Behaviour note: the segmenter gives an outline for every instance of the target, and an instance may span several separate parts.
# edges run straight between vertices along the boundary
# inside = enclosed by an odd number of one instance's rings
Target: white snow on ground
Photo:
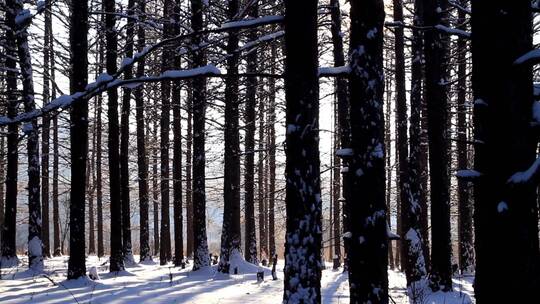
[[[183,270],[169,266],[160,266],[156,263],[139,264],[116,276],[108,273],[106,260],[91,256],[87,259],[87,269],[96,268],[101,280],[82,279],[75,281],[66,281],[67,257],[52,258],[45,261],[45,275],[36,275],[26,270],[27,258],[20,256],[22,263],[20,268],[2,269],[2,278],[0,282],[0,304],[25,303],[91,303],[95,304],[104,303],[110,304],[129,303],[159,303],[214,304],[241,303],[272,304],[281,303],[283,283],[283,260],[278,263],[278,281],[272,281],[269,267],[265,269],[265,280],[261,283],[256,283],[256,273],[251,271],[259,268],[254,266],[239,267],[241,274],[227,276],[216,272],[216,266],[195,272],[189,271],[190,265]],[[341,271],[333,271],[329,268],[323,271],[322,284],[322,304],[349,303],[347,275]],[[454,293],[434,293],[426,292],[422,304],[442,303],[447,304],[464,304],[471,303],[472,293],[472,278],[454,279]],[[404,304],[409,303],[405,295],[405,276],[401,273],[390,271],[389,276],[391,298],[390,303]]]

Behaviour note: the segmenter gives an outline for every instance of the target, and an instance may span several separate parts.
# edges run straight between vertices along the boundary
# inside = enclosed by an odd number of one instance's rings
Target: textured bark
[[[276,102],[276,84],[274,78],[268,79],[269,102],[269,106],[267,118],[267,123],[268,127],[267,134],[268,143],[267,147],[268,153],[268,187],[267,191],[268,213],[268,247],[270,260],[273,261],[276,257],[275,222],[275,198],[276,176],[276,144],[275,140],[276,136],[275,131],[276,116],[275,112]],[[277,56],[277,47],[273,44],[271,47],[271,59],[273,63],[276,60]],[[275,65],[272,65],[271,72],[273,75],[275,72]]]
[[[11,263],[17,263],[18,259],[16,253],[16,228],[17,206],[18,160],[18,125],[14,124],[10,124],[7,128],[8,133],[7,138],[7,159],[6,178],[5,183],[6,187],[5,200],[5,219],[2,228],[1,264]],[[5,20],[7,27],[5,32],[6,54],[10,54],[5,58],[6,76],[6,84],[7,112],[8,117],[15,117],[18,112],[19,96],[17,93],[16,52],[14,15],[6,10]]]
[[[226,50],[228,54],[227,61],[227,76],[225,82],[225,110],[224,151],[224,209],[221,242],[220,262],[217,270],[224,273],[230,273],[230,258],[234,255],[240,255],[241,248],[240,203],[240,151],[239,128],[239,100],[238,96],[239,86],[238,72],[239,54],[236,50],[239,42],[238,31],[230,31],[228,35]],[[239,11],[239,0],[228,0],[227,16],[228,20],[235,20]]]
[[[258,204],[259,243],[259,253],[261,261],[268,260],[268,237],[266,215],[267,217],[267,208],[265,199],[264,182],[264,177],[265,173],[264,168],[264,137],[265,139],[264,130],[264,121],[265,105],[262,99],[259,102],[259,110],[258,114],[259,118],[258,135],[258,147],[257,176],[258,174],[257,183],[257,188],[258,192],[257,196]]]
[[[108,149],[110,197],[110,214],[111,220],[110,239],[110,248],[111,252],[109,268],[111,272],[117,272],[123,270],[124,266],[122,250],[122,208],[120,194],[114,189],[120,189],[119,145],[118,98],[118,94],[117,89],[108,89]],[[116,14],[115,7],[115,0],[104,0],[104,11],[107,13],[105,18],[106,23],[105,27],[106,35],[106,68],[109,75],[114,74],[117,70],[117,33],[115,27]]]
[[[171,81],[165,80],[161,82],[161,103],[160,126],[160,173],[161,211],[160,234],[160,265],[164,265],[171,260],[170,220],[169,209],[170,208],[169,159],[170,139],[169,141],[170,121]],[[163,14],[169,21],[164,24],[163,37],[165,39],[173,35],[173,26],[170,22],[173,12],[173,5],[172,0],[165,0],[163,7]],[[162,53],[161,72],[172,69],[173,65],[173,55],[171,46],[165,46]]]
[[[183,261],[183,224],[182,201],[182,162],[181,121],[180,86],[180,82],[174,81],[172,89],[173,133],[174,137],[173,148],[173,194],[174,222],[174,237],[175,243],[174,266],[181,266]],[[180,12],[180,0],[176,0],[174,8],[174,13],[173,18],[174,22],[173,29],[173,35],[177,36],[180,32],[179,16]],[[181,68],[180,63],[180,57],[175,56],[174,61],[174,69],[178,70]]]
[[[192,155],[193,133],[192,119],[193,117],[193,93],[190,85],[188,86],[187,93],[187,123],[186,146],[186,154],[185,158],[186,162],[186,191],[185,195],[186,199],[186,254],[187,258],[193,258],[194,246],[193,212],[192,189]]]
[[[430,178],[432,249],[430,279],[430,286],[433,291],[443,290],[444,291],[452,291],[451,268],[450,210],[449,190],[450,182],[449,172],[448,111],[448,101],[446,84],[447,74],[447,62],[448,35],[439,31],[431,30],[425,32],[425,94],[427,109]],[[442,0],[425,0],[424,5],[424,21],[426,26],[433,26],[447,23],[447,2]]]
[[[121,107],[120,144],[120,198],[122,209],[122,250],[124,262],[128,264],[133,264],[134,260],[132,251],[131,228],[130,196],[129,183],[129,126],[130,102],[132,90],[128,87],[124,87]],[[133,55],[135,27],[135,23],[133,18],[128,17],[126,27],[125,57],[131,58]],[[129,0],[126,12],[128,16],[133,16],[134,12],[135,0]],[[133,75],[133,71],[132,66],[128,66],[123,73],[124,79],[130,79]]]
[[[284,286],[283,303],[321,303],[320,287],[321,270],[322,212],[322,203],[320,193],[319,127],[318,121],[319,109],[318,59],[317,38],[317,1],[304,1],[286,0],[285,5],[285,87],[286,109],[286,170],[286,220]]]
[[[475,170],[483,175],[474,183],[475,235],[476,263],[475,296],[478,303],[528,303],[538,291],[540,284],[540,257],[538,237],[538,219],[536,200],[537,179],[516,184],[508,180],[515,174],[528,169],[535,161],[538,138],[537,133],[531,126],[533,103],[532,72],[530,64],[516,64],[516,59],[533,49],[531,4],[527,1],[498,1],[472,1],[472,54],[473,72],[472,76],[475,105],[474,110]],[[504,287],[492,292],[500,283],[500,278],[509,278]]]
[[[341,221],[340,213],[341,209],[340,205],[341,193],[340,187],[342,186],[339,173],[340,161],[336,156],[334,159],[334,173],[334,187],[336,188],[334,191],[333,213],[334,253],[334,258],[338,258],[338,264],[334,264],[334,267],[339,267],[342,258],[341,249],[341,229],[340,225]],[[343,41],[341,30],[341,10],[339,0],[330,0],[331,12],[331,31],[333,47],[334,66],[338,67],[346,65],[345,64]],[[339,109],[340,105],[345,108],[348,104],[347,87],[347,82],[344,77],[340,77],[335,80],[336,86],[336,123],[336,141],[335,148],[343,146],[342,133],[345,131],[340,128]],[[348,118],[342,117],[342,121]]]
[[[383,93],[383,41],[384,5],[382,0],[359,1],[355,0],[351,2],[350,64],[352,71],[349,82],[351,126],[351,147],[354,151],[347,175],[351,182],[351,202],[347,206],[346,211],[355,225],[350,225],[351,233],[348,263],[351,303],[388,303],[388,278],[387,274],[388,254],[387,222],[385,200],[384,136]]]
[[[154,120],[153,127],[153,139],[152,160],[152,188],[153,210],[153,226],[154,234],[153,232],[154,244],[154,255],[158,255],[160,251],[159,216],[159,193],[160,193],[158,177],[158,150],[157,145],[158,129],[158,125],[156,120]]]
[[[51,257],[50,246],[49,193],[49,173],[50,133],[50,117],[46,113],[42,118],[42,151],[41,166],[42,170],[41,175],[42,216],[42,230],[43,252],[44,257]],[[45,12],[44,28],[43,57],[43,105],[49,104],[50,100],[50,54],[52,51],[50,43],[51,39],[52,21],[51,5],[50,0],[45,0],[45,6],[47,9]]]
[[[466,54],[468,50],[467,40],[459,36],[457,43],[457,61],[458,69],[457,74],[458,80],[456,84],[457,96],[457,125],[458,139],[457,146],[458,170],[464,169],[468,168],[467,121],[467,111],[468,107],[467,100],[467,63]],[[458,223],[459,257],[459,265],[461,273],[473,273],[474,269],[474,253],[472,213],[472,202],[468,182],[458,179],[458,209],[459,219]],[[466,30],[466,16],[464,10],[458,10],[458,14],[457,27]],[[467,0],[460,0],[462,6],[467,7]]]
[[[29,268],[35,271],[41,271],[43,268],[43,246],[41,238],[42,226],[40,196],[40,176],[39,153],[39,140],[37,119],[33,119],[26,123],[23,130],[27,138],[28,178],[28,212],[29,216],[28,223],[28,248]],[[23,2],[18,0],[9,0],[5,2],[7,8],[6,17],[7,22],[12,25],[15,32],[16,45],[22,81],[22,101],[24,105],[24,112],[29,113],[35,110],[33,72],[30,52],[28,44],[28,34],[26,23],[20,23],[16,22],[16,16],[22,13],[23,8]]]
[[[255,221],[254,179],[255,131],[256,116],[255,112],[256,102],[256,96],[258,81],[257,77],[248,77],[246,81],[245,114],[245,149],[244,180],[245,194],[244,198],[245,206],[245,243],[244,256],[247,261],[254,264],[258,264],[257,251],[257,245]],[[247,66],[246,73],[256,73],[257,69],[258,51],[255,49],[246,56]],[[254,1],[248,12],[251,18],[258,18],[258,1]],[[257,39],[257,31],[254,29],[250,29],[247,35],[247,41],[253,41]]]
[[[143,86],[140,86],[134,90],[134,97],[136,105],[136,125],[137,147],[137,156],[139,200],[140,233],[139,237],[140,247],[140,262],[152,261],[149,242],[149,210],[148,175],[148,161],[146,153],[145,123],[144,96]],[[146,43],[146,36],[144,23],[140,23],[137,28],[137,48],[138,52],[142,52]],[[146,0],[138,0],[137,13],[143,22],[146,11]],[[142,58],[137,65],[136,76],[138,78],[144,76],[145,64],[145,58]]]
[[[206,204],[205,181],[205,124],[206,102],[206,80],[203,76],[193,80],[192,84],[193,90],[193,160],[192,164],[193,176],[193,207],[194,245],[194,258],[193,271],[210,265],[206,229]],[[191,24],[192,30],[196,32],[203,29],[203,0],[190,0],[191,4]],[[203,66],[206,62],[205,55],[203,50],[198,50],[193,52],[192,61],[194,67]],[[202,41],[201,35],[195,35],[190,43],[193,45],[199,45]]]
[[[101,148],[102,140],[102,122],[101,118],[102,112],[102,97],[101,95],[97,97],[95,124],[96,124],[95,130],[96,136],[96,162],[95,171],[96,179],[95,183],[96,193],[97,222],[97,253],[98,257],[103,257],[104,255],[103,221],[103,214],[102,191],[102,146]],[[101,68],[101,64],[103,61],[103,43],[100,43],[100,70]]]
[[[95,169],[96,161],[95,163],[96,153],[96,141],[95,122],[94,118],[94,123],[92,135],[92,147],[91,158],[88,163],[87,178],[88,207],[89,223],[88,254],[92,255],[96,253],[95,235],[95,226],[96,222],[95,217],[95,207],[94,203],[95,189],[96,180]],[[95,115],[97,111],[95,109],[94,114]]]

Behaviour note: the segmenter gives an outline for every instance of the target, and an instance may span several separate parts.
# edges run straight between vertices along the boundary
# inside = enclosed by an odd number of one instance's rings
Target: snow
[[[508,206],[506,202],[503,201],[499,202],[499,203],[497,207],[497,211],[500,213],[504,213],[503,212],[508,210]]]
[[[221,72],[218,68],[213,65],[205,65],[207,66],[199,67],[187,70],[169,70],[162,73],[161,76],[163,78],[184,78],[193,77],[201,75],[206,75],[210,74],[219,75],[221,74]]]
[[[540,59],[540,49],[535,49],[526,53],[518,58],[514,61],[514,64],[518,65],[527,63]]]
[[[256,40],[247,42],[241,46],[238,50],[243,51],[251,48],[258,45],[259,43],[274,40],[281,37],[285,35],[285,31],[281,30],[276,32],[265,35],[257,38]]]
[[[341,75],[345,75],[350,74],[351,70],[350,66],[346,65],[345,66],[331,67],[323,67],[319,68],[319,76],[330,76]]]
[[[4,270],[1,284],[0,303],[5,304],[32,303],[91,303],[95,304],[106,303],[150,303],[154,304],[165,303],[211,304],[244,303],[273,304],[282,302],[283,284],[283,260],[279,261],[277,267],[278,281],[271,280],[270,268],[244,264],[249,272],[237,275],[225,275],[217,272],[216,266],[204,268],[195,272],[190,271],[191,264],[185,269],[176,268],[171,265],[160,266],[156,263],[140,264],[130,268],[116,276],[109,273],[104,259],[99,260],[96,256],[88,256],[87,267],[92,273],[95,269],[100,278],[97,282],[88,278],[66,281],[66,277],[68,257],[57,257],[45,260],[45,272],[39,275],[25,271],[23,267]],[[347,274],[340,270],[332,271],[330,263],[322,273],[321,286],[322,304],[349,303]],[[421,290],[426,294],[424,303],[433,304],[441,303],[452,304],[462,304],[471,303],[473,277],[460,277],[454,279],[454,292],[445,293],[441,292],[433,293],[427,287]],[[406,280],[403,273],[389,270],[390,295],[395,303],[408,304],[406,292]],[[256,272],[260,267],[265,271],[264,282],[257,283]],[[20,258],[27,261],[26,257]]]
[[[475,170],[467,169],[465,170],[458,170],[456,173],[456,177],[461,178],[476,178],[481,176],[481,173]]]
[[[29,241],[28,246],[28,251],[30,255],[35,256],[42,256],[42,247],[43,247],[41,239],[36,236],[37,237],[33,237],[32,240]]]
[[[284,16],[266,16],[262,17],[253,19],[246,19],[238,21],[233,21],[222,24],[221,29],[233,29],[251,27],[259,25],[261,25],[280,22],[284,20]]]
[[[540,169],[540,158],[537,158],[534,162],[527,170],[515,173],[509,178],[508,183],[518,184],[521,183],[526,183],[530,181],[533,177],[533,176],[537,174]]]
[[[28,22],[28,20],[29,20],[33,17],[29,9],[24,9],[20,11],[15,18],[15,23],[19,26],[21,26]]]
[[[435,28],[446,33],[450,35],[453,35],[465,38],[469,38],[471,37],[471,33],[466,31],[454,28],[451,28],[441,24],[437,24],[439,25],[435,25]]]
[[[540,103],[539,101],[535,101],[533,102],[532,111],[533,121],[536,123],[540,123]]]
[[[344,148],[342,149],[338,149],[336,152],[336,156],[340,157],[353,156],[354,154],[354,152],[352,148]]]

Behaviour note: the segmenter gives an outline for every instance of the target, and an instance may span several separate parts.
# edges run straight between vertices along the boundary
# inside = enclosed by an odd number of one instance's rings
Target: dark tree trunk
[[[42,170],[41,174],[42,218],[42,229],[43,251],[43,257],[51,257],[50,244],[50,230],[49,225],[50,221],[49,216],[49,168],[50,138],[50,120],[49,115],[45,114],[42,118],[42,151],[41,166]],[[48,9],[45,11],[44,30],[43,59],[43,105],[49,104],[50,100],[50,54],[52,51],[50,44],[51,39],[52,21],[51,5],[50,0],[45,0],[45,7]]]
[[[415,0],[413,22],[417,28],[412,31],[411,51],[413,55],[413,59],[411,63],[411,88],[410,92],[411,106],[411,127],[410,125],[411,139],[410,147],[411,153],[415,149],[414,146],[418,145],[418,164],[417,171],[419,182],[418,189],[411,189],[412,193],[418,191],[418,202],[420,206],[420,232],[422,237],[423,251],[426,270],[430,267],[429,247],[428,212],[427,196],[426,192],[428,183],[427,158],[427,142],[425,129],[427,125],[425,117],[425,101],[423,97],[423,77],[424,73],[423,68],[424,53],[423,48],[423,31],[420,29],[423,25],[423,0]],[[411,180],[415,178],[409,172]],[[412,138],[418,135],[418,139]]]
[[[180,87],[179,81],[174,81],[172,89],[173,125],[173,133],[174,137],[173,148],[173,189],[174,227],[175,252],[174,257],[174,266],[181,266],[183,259],[183,225],[182,202],[182,163],[181,120]],[[179,17],[181,4],[179,0],[176,0],[174,8],[174,24],[173,35],[177,36],[180,32]],[[175,56],[174,61],[174,69],[180,70],[180,57]]]
[[[205,124],[206,102],[206,80],[204,77],[194,78],[192,83],[193,91],[193,159],[192,163],[193,169],[193,215],[194,237],[194,254],[193,271],[210,265],[206,228],[206,204],[205,181]],[[203,30],[203,0],[190,0],[191,4],[191,29],[196,32]],[[203,66],[206,62],[205,55],[203,50],[193,51],[192,60],[193,67],[198,67]],[[190,43],[193,45],[199,45],[202,41],[201,35],[195,35]]]
[[[53,255],[56,257],[63,255],[60,237],[61,233],[59,209],[59,193],[58,189],[59,175],[59,152],[58,121],[58,117],[54,115],[53,122],[53,172],[52,191],[53,213],[53,246],[54,250]],[[55,79],[54,56],[54,52],[51,52],[51,82],[54,83]],[[56,91],[53,85],[51,99],[55,100]],[[53,40],[51,37],[51,51],[53,48]]]
[[[384,5],[382,0],[363,1],[355,0],[351,2],[350,64],[352,71],[349,82],[351,126],[351,146],[353,153],[347,175],[351,182],[351,201],[346,210],[351,222],[358,223],[350,227],[351,236],[348,263],[351,303],[388,303],[388,278],[387,274],[388,254],[387,222],[385,200],[384,142],[383,86],[383,41]]]
[[[193,132],[192,122],[193,110],[193,94],[191,85],[188,85],[187,94],[187,123],[186,146],[186,156],[185,154],[186,166],[185,172],[186,178],[186,192],[185,196],[186,206],[186,254],[187,258],[192,258],[194,250],[194,240],[193,217],[192,184],[192,154]]]
[[[152,161],[152,182],[153,216],[153,225],[154,231],[153,235],[154,239],[154,255],[158,255],[160,251],[160,245],[159,222],[159,193],[160,193],[158,177],[158,152],[157,143],[158,129],[157,122],[158,121],[154,120],[153,127],[153,136]]]
[[[120,197],[122,209],[122,251],[125,264],[134,264],[134,260],[132,251],[131,230],[130,194],[129,185],[129,126],[130,102],[132,90],[124,86],[121,110],[121,121],[120,132],[121,136],[120,149]],[[126,58],[131,58],[133,54],[134,43],[135,23],[133,18],[127,17],[126,33],[125,54]],[[128,0],[127,15],[130,16],[134,15],[135,0]],[[131,65],[124,70],[124,79],[130,79],[133,75],[133,70]]]
[[[540,256],[538,238],[538,216],[536,208],[536,188],[539,180],[519,180],[515,174],[536,165],[537,132],[531,128],[533,102],[532,71],[527,62],[521,64],[516,60],[533,49],[531,4],[527,1],[499,1],[472,1],[472,54],[473,72],[472,77],[475,102],[474,112],[475,135],[475,170],[481,174],[474,184],[476,269],[475,292],[477,303],[528,303],[534,298],[540,284]],[[503,287],[493,293],[501,278],[510,278]]]
[[[446,84],[447,74],[447,56],[448,38],[446,34],[435,30],[427,30],[425,34],[425,95],[427,107],[430,176],[432,249],[430,279],[430,287],[435,291],[451,291],[452,287],[450,223],[450,211],[449,190],[450,180],[449,176],[448,113],[448,101]],[[447,23],[447,2],[440,0],[425,0],[424,5],[424,21],[426,26],[433,26]]]
[[[120,189],[119,145],[118,100],[118,94],[117,89],[108,89],[108,147],[110,198],[111,211],[110,212],[111,221],[110,234],[110,248],[111,252],[110,261],[110,272],[116,272],[123,270],[124,266],[122,250],[122,209],[120,193],[114,189]],[[106,13],[106,67],[108,75],[113,75],[117,70],[117,32],[115,28],[116,13],[115,6],[115,0],[104,0],[104,10]]]
[[[148,181],[148,162],[146,152],[144,98],[144,86],[138,86],[134,92],[134,97],[136,105],[136,125],[137,147],[138,184],[139,192],[140,242],[140,261],[143,262],[152,260],[149,243],[149,204]],[[146,43],[146,36],[144,23],[140,23],[137,28],[137,33],[138,37],[137,44],[137,48],[138,52],[142,52]],[[146,10],[146,0],[138,0],[138,10],[139,18],[144,21]],[[137,64],[136,77],[138,78],[144,76],[145,64],[145,59],[144,58]]]
[[[334,168],[335,173],[334,178],[335,191],[334,198],[333,214],[334,220],[333,226],[334,238],[334,257],[339,262],[333,267],[340,267],[342,257],[341,250],[341,232],[340,221],[341,223],[340,211],[341,185],[339,172],[340,162],[339,158],[335,157]],[[341,10],[339,0],[330,0],[331,12],[331,31],[333,47],[334,66],[338,67],[345,65],[343,41],[341,30]],[[336,88],[336,110],[337,116],[335,117],[336,121],[336,142],[335,149],[342,147],[344,143],[348,143],[348,140],[343,141],[342,132],[348,133],[343,128],[342,124],[348,124],[340,120],[347,120],[349,117],[340,117],[340,107],[348,107],[347,82],[344,77],[340,77],[335,80]],[[343,115],[347,116],[346,108]],[[348,129],[348,125],[344,128]],[[345,182],[343,180],[343,187]]]
[[[169,150],[170,142],[169,138],[170,122],[171,82],[166,80],[161,82],[161,104],[160,131],[160,173],[161,179],[160,183],[161,201],[160,250],[160,265],[164,265],[171,260],[170,227],[170,219],[169,210],[170,206],[169,161]],[[163,15],[170,20],[164,25],[163,35],[165,39],[173,35],[173,26],[170,22],[173,12],[173,5],[172,0],[165,0],[163,8],[164,8]],[[163,47],[161,72],[172,69],[173,65],[173,54],[170,46]]]
[[[270,78],[268,86],[269,98],[269,106],[267,118],[268,129],[267,134],[268,143],[267,147],[268,159],[268,188],[267,192],[268,212],[268,246],[270,261],[273,261],[276,257],[275,223],[275,198],[276,162],[276,155],[275,130],[276,116],[275,112],[276,102],[276,84],[274,78]],[[277,48],[274,43],[271,47],[271,59],[273,63],[277,58]],[[272,65],[271,72],[273,75],[275,72],[275,65]]]
[[[457,146],[458,170],[465,169],[468,167],[467,122],[467,111],[468,107],[467,100],[467,60],[466,56],[468,49],[467,41],[463,38],[459,37],[457,43],[457,60],[458,68],[457,75],[458,79],[456,88],[457,92],[457,105],[458,103],[457,124],[458,139]],[[459,266],[462,273],[474,273],[474,245],[473,241],[472,204],[468,182],[458,178],[458,208],[459,220],[458,224],[459,246]],[[466,14],[461,8],[458,12],[458,17],[457,24],[462,30],[466,30]],[[461,0],[460,3],[463,7],[467,7],[467,0]]]
[[[287,128],[286,137],[286,222],[284,284],[283,303],[320,303],[321,299],[320,288],[321,269],[322,213],[322,203],[320,193],[319,126],[318,122],[319,110],[318,58],[317,37],[317,1],[304,1],[286,0],[285,5],[285,75],[286,121]]]
[[[244,175],[245,195],[244,199],[245,203],[245,247],[244,254],[246,261],[254,264],[258,264],[257,251],[257,246],[255,220],[254,185],[254,164],[255,130],[256,116],[255,112],[256,102],[256,96],[258,81],[257,77],[250,77],[246,79],[245,124],[245,156]],[[258,56],[257,49],[253,49],[246,57],[247,64],[246,73],[256,73]],[[251,18],[258,18],[258,1],[254,1],[248,13]],[[257,38],[257,30],[253,29],[248,32],[247,37],[248,41],[255,41]]]
[[[104,249],[103,226],[103,214],[102,191],[102,173],[101,169],[102,159],[102,149],[101,145],[102,141],[102,123],[101,119],[102,109],[102,97],[101,95],[97,97],[96,111],[96,115],[95,119],[96,129],[95,134],[96,132],[96,164],[95,169],[96,173],[96,179],[95,183],[96,191],[97,224],[97,254],[100,258],[104,256]],[[100,64],[102,61],[103,54],[102,52],[103,48],[100,44]]]
[[[392,207],[392,195],[391,188],[393,177],[393,169],[391,165],[391,155],[387,152],[390,151],[392,146],[391,133],[390,120],[391,122],[391,106],[392,90],[390,90],[390,84],[393,83],[389,80],[385,82],[386,96],[387,101],[385,107],[385,145],[386,149],[384,154],[386,162],[386,197],[387,219],[387,224],[391,229]],[[389,241],[388,251],[389,259],[389,265],[390,269],[396,269],[398,264],[399,260],[394,258],[394,254],[393,245],[391,241]],[[396,240],[395,244],[397,249],[397,244],[402,240]],[[388,57],[392,56],[388,56],[386,59],[388,65],[388,61],[392,61]],[[396,217],[399,210],[397,210]]]
[[[5,198],[5,220],[2,227],[2,235],[1,258],[0,262],[4,265],[15,265],[19,262],[16,253],[16,228],[17,206],[18,162],[18,125],[14,124],[10,124],[7,128],[8,133],[7,138],[7,168],[5,184],[6,189]],[[15,35],[15,16],[7,11],[6,13],[5,20],[7,28],[5,32],[5,40],[6,46],[4,49],[8,55],[5,60],[6,74],[6,86],[7,112],[8,117],[15,117],[18,113],[19,96],[17,93],[16,50]]]
[[[95,172],[95,164],[96,145],[95,118],[94,123],[92,135],[92,150],[91,159],[88,165],[89,169],[87,173],[87,180],[91,178],[91,182],[87,181],[88,194],[89,231],[89,241],[88,254],[96,254],[95,237],[95,216],[94,199],[96,179]],[[93,114],[96,115],[96,109]]]
[[[239,129],[239,106],[238,89],[239,85],[238,72],[239,55],[237,51],[239,40],[237,31],[230,31],[228,35],[227,47],[226,48],[228,54],[227,61],[227,72],[228,76],[225,80],[225,103],[224,158],[224,209],[221,239],[221,244],[220,261],[218,271],[225,273],[230,273],[230,260],[233,255],[240,255],[241,238],[240,217],[240,152]],[[228,0],[228,5],[227,14],[228,20],[234,20],[237,16],[239,9],[239,0]]]
[[[39,143],[37,119],[33,119],[24,125],[23,132],[27,136],[28,180],[28,212],[29,216],[28,223],[28,248],[29,268],[35,271],[41,271],[43,268],[43,246],[41,238],[42,230],[42,226],[40,196],[40,176],[39,153]],[[6,17],[7,23],[15,26],[11,28],[15,31],[16,46],[22,81],[22,101],[24,105],[24,111],[29,114],[35,110],[33,71],[30,50],[28,44],[28,33],[26,24],[15,22],[16,18],[23,11],[23,2],[15,0],[10,0],[6,1],[7,10]]]
[[[257,170],[258,176],[257,185],[258,193],[257,197],[258,203],[258,212],[259,234],[259,241],[260,261],[267,261],[268,255],[268,237],[266,216],[267,208],[265,200],[264,181],[264,134],[264,115],[265,109],[264,102],[261,98],[259,102],[259,118],[258,157]]]

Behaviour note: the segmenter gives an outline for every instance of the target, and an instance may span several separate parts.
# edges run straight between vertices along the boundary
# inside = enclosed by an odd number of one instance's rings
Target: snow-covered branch
[[[540,51],[539,49],[535,49],[526,53],[515,60],[514,63],[515,65],[528,64],[535,64],[540,63]]]
[[[344,76],[350,74],[351,70],[350,66],[346,65],[347,66],[331,67],[323,67],[319,68],[319,72],[318,73],[320,77]]]
[[[462,38],[469,39],[471,38],[471,33],[466,31],[454,28],[451,28],[447,26],[440,24],[433,26],[438,30],[447,33],[447,34],[457,36]]]
[[[523,171],[517,172],[510,177],[507,182],[513,184],[523,184],[532,182],[538,179],[538,178],[540,174],[540,158],[539,156],[527,170]]]

